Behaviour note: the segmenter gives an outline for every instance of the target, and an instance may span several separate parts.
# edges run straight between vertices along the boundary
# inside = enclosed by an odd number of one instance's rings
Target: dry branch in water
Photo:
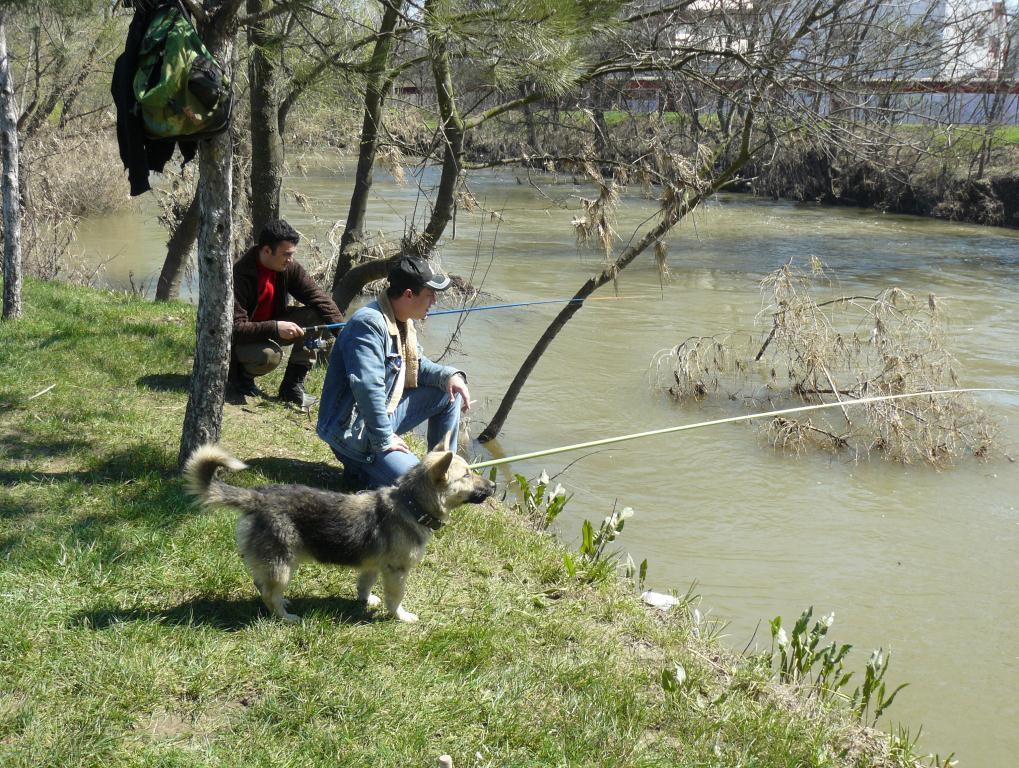
[[[833,403],[871,396],[900,394],[958,387],[957,362],[945,347],[943,303],[932,294],[923,297],[894,287],[872,296],[835,295],[833,278],[816,259],[807,273],[789,264],[765,277],[761,285],[766,304],[758,316],[771,324],[763,338],[755,334],[729,334],[692,338],[653,356],[652,387],[682,401],[721,397],[778,407],[786,402]],[[874,451],[886,459],[905,463],[924,462],[941,467],[966,454],[986,458],[993,449],[998,427],[970,398],[960,395],[937,395],[828,410],[804,419],[774,419],[765,427],[770,444],[799,452],[810,447],[851,451],[858,457]],[[815,299],[821,288],[830,295]]]

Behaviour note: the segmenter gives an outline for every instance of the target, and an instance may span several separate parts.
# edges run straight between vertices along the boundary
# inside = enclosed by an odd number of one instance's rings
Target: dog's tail
[[[187,491],[200,499],[206,504],[224,503],[233,505],[246,500],[251,494],[249,490],[228,485],[217,480],[215,476],[217,469],[221,467],[234,471],[244,470],[248,466],[215,444],[208,444],[197,448],[187,461],[184,471]]]

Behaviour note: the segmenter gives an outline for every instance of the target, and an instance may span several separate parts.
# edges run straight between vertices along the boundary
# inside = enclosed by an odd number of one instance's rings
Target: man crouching
[[[344,480],[353,485],[385,486],[394,482],[419,462],[400,435],[427,421],[427,445],[436,445],[447,433],[452,435],[450,450],[455,451],[461,411],[469,408],[470,398],[465,372],[430,361],[418,346],[414,321],[423,319],[436,300],[437,292],[447,290],[451,278],[432,269],[425,259],[403,256],[390,271],[386,292],[353,314],[334,347],[329,360],[316,430],[344,465]]]
[[[261,232],[257,245],[248,250],[233,266],[234,316],[230,372],[228,378],[228,394],[235,397],[264,396],[254,379],[273,371],[284,358],[284,347],[291,346],[290,358],[278,393],[279,399],[303,409],[309,408],[318,399],[306,393],[304,386],[305,379],[316,359],[317,350],[304,347],[305,326],[340,323],[344,317],[334,302],[312,279],[294,257],[301,237],[285,220],[279,219],[268,223]],[[292,297],[305,306],[288,306],[288,296]],[[329,331],[320,331],[322,340],[332,340]]]

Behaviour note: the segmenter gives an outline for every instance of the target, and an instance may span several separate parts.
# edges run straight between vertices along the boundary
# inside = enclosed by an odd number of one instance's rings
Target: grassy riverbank
[[[304,566],[291,588],[292,608],[305,619],[296,627],[267,618],[233,548],[233,511],[202,512],[183,494],[175,463],[193,341],[194,309],[186,304],[155,304],[123,295],[30,281],[25,290],[26,318],[0,327],[0,765],[13,766],[241,766],[274,765],[427,766],[448,752],[458,766],[558,765],[655,766],[890,766],[908,764],[908,746],[891,749],[886,736],[860,728],[849,714],[772,681],[770,657],[733,655],[699,631],[688,605],[663,617],[644,608],[622,578],[589,585],[567,575],[560,543],[529,531],[510,510],[495,504],[462,510],[436,538],[410,583],[405,604],[422,618],[416,626],[381,619],[354,603],[352,574],[315,565]],[[226,407],[222,442],[253,467],[230,480],[240,484],[295,481],[337,488],[336,463],[314,434],[310,418],[272,402]],[[687,677],[663,687],[663,672],[678,665]]]

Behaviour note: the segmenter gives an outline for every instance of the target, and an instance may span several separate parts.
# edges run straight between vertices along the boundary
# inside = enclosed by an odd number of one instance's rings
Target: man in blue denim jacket
[[[434,271],[424,259],[403,256],[390,272],[388,289],[378,299],[353,313],[332,350],[323,389],[316,431],[343,464],[345,479],[378,487],[390,484],[419,462],[399,435],[428,420],[427,437],[429,448],[441,442],[447,433],[451,433],[451,449],[455,451],[461,411],[469,407],[470,399],[465,373],[452,367],[439,365],[426,358],[418,345],[413,321],[423,319],[436,300],[436,292],[448,289],[451,279]]]

